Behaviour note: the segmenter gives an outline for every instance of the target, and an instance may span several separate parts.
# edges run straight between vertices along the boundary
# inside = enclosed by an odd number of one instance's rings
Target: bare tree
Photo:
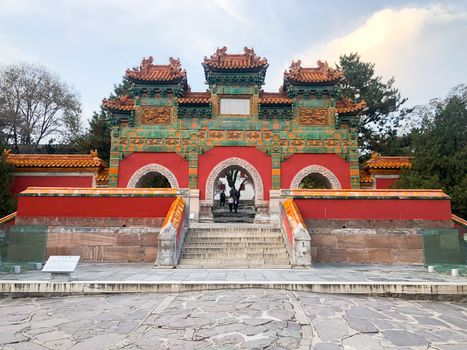
[[[75,133],[79,133],[82,128],[80,119],[81,105],[76,93],[56,75],[43,66],[29,63],[19,63],[0,68],[0,125],[6,143],[12,145],[16,151],[20,145],[32,146],[35,150],[40,143],[52,138],[58,138],[65,143],[73,139]]]

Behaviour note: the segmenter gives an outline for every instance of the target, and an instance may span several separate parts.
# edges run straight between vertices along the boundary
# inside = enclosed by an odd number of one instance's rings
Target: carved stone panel
[[[142,124],[147,125],[158,125],[169,124],[170,122],[170,118],[171,108],[169,107],[149,107],[143,109],[142,122]]]
[[[327,124],[328,109],[303,108],[301,108],[299,112],[299,122],[301,125],[314,126],[323,126]]]

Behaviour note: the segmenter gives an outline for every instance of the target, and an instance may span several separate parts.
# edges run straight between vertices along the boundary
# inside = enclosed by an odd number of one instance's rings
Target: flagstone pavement
[[[307,349],[326,350],[343,349],[370,350],[389,349],[467,349],[467,301],[447,302],[323,294],[277,290],[239,289],[179,293],[131,294],[37,298],[0,298],[0,349],[12,349],[178,349]]]

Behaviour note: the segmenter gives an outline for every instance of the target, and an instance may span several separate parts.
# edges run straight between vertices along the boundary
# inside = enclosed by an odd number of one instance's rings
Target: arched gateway
[[[315,174],[323,178],[328,185],[332,189],[341,189],[342,187],[340,182],[335,174],[328,169],[322,166],[318,165],[310,165],[300,170],[294,177],[291,183],[290,189],[299,188],[300,184],[307,176]]]
[[[170,184],[171,188],[179,188],[178,182],[174,174],[167,168],[159,164],[152,163],[154,164],[149,164],[138,169],[131,177],[127,185],[127,188],[132,188],[139,187],[141,180],[152,173],[156,173],[160,174],[166,178]]]
[[[190,207],[199,209],[193,215],[193,221],[209,216],[211,207],[215,202],[216,186],[225,180],[221,175],[228,168],[242,171],[252,187],[242,193],[243,204],[250,200],[252,192],[254,197],[255,222],[272,217],[271,202],[278,203],[281,189],[296,188],[307,175],[314,176],[329,188],[359,188],[358,155],[354,122],[366,107],[365,101],[355,103],[341,94],[339,86],[343,73],[320,61],[313,67],[303,67],[300,61],[292,62],[289,69],[284,72],[280,91],[268,92],[263,90],[268,64],[267,59],[259,56],[250,48],[246,48],[240,53],[228,53],[226,47],[218,49],[202,63],[208,87],[205,91],[191,91],[187,78],[187,73],[178,59],[170,58],[167,63],[155,62],[152,57],[144,58],[139,67],[128,69],[125,74],[132,88],[132,96],[122,96],[102,101],[113,124],[110,166],[108,179],[110,187],[116,187],[131,174],[127,187],[139,187],[155,172],[166,177],[172,187],[190,188]],[[146,165],[134,172],[134,163],[125,154],[144,154],[140,158]],[[159,164],[147,164],[153,161],[170,165],[170,170]],[[310,165],[297,173],[297,164]],[[328,169],[315,163],[330,164]],[[339,173],[339,179],[329,169]]]
[[[250,177],[253,183],[254,193],[254,199],[255,201],[264,199],[264,191],[263,182],[261,177],[259,173],[253,165],[245,160],[237,157],[232,157],[218,163],[211,171],[209,175],[206,183],[205,200],[211,204],[214,202],[215,188],[217,182],[223,172],[228,169],[232,167],[236,167],[240,168],[246,172]]]

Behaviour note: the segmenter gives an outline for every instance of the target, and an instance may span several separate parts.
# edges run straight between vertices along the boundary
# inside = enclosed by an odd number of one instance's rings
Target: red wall
[[[402,199],[319,199],[294,199],[304,219],[349,219],[370,220],[374,219],[387,220],[413,220],[417,219],[428,220],[451,220],[451,208],[449,200],[438,200],[422,199],[418,200]]]
[[[11,189],[12,193],[16,195],[24,190],[28,187],[93,187],[93,177],[91,176],[25,176],[14,176],[13,179]]]
[[[219,162],[232,157],[238,157],[252,164],[260,174],[263,182],[264,196],[265,201],[269,199],[269,194],[272,184],[272,170],[271,157],[268,156],[254,147],[233,147],[228,146],[224,147],[216,147],[199,156],[198,161],[198,187],[200,191],[200,199],[205,200],[205,191],[207,179],[211,171]]]
[[[397,178],[376,178],[376,188],[379,189],[389,189],[391,185],[397,181],[399,179]]]
[[[17,217],[111,217],[115,218],[122,217],[165,217],[175,197],[105,197],[101,196],[97,197],[50,196],[19,196],[18,203]]]
[[[184,160],[182,157],[175,153],[163,153],[141,152],[137,152],[130,155],[123,160],[120,161],[119,168],[118,187],[126,187],[131,177],[137,170],[146,165],[153,163],[159,164],[169,169],[176,177],[180,188],[188,188],[188,161]]]
[[[289,189],[294,176],[301,170],[306,167],[312,165],[320,165],[330,170],[339,180],[343,189],[350,188],[350,164],[336,154],[294,154],[281,164],[281,188],[285,189]]]

